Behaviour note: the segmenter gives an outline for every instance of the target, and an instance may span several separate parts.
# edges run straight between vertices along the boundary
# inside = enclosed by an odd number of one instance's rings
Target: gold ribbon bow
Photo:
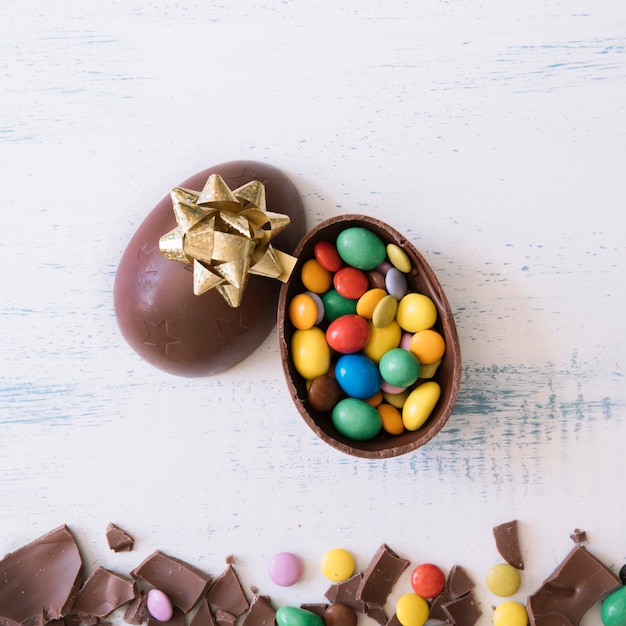
[[[161,237],[159,243],[160,250],[165,258],[193,265],[193,286],[195,295],[199,295],[215,287],[232,308],[240,305],[249,274],[271,277],[286,282],[296,262],[294,257],[274,249],[269,242],[290,224],[290,216],[266,211],[265,187],[261,182],[254,180],[236,189],[231,191],[219,174],[211,174],[201,192],[176,187],[171,192],[174,213],[178,226]]]

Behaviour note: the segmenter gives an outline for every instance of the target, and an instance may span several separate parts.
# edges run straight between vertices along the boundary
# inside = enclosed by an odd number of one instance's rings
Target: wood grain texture
[[[326,587],[317,566],[321,554],[335,544],[353,550],[362,568],[383,541],[414,563],[462,564],[475,578],[485,626],[497,601],[482,582],[489,567],[498,561],[491,526],[517,517],[526,567],[518,600],[535,590],[571,548],[570,532],[576,527],[588,530],[590,549],[617,571],[626,560],[625,508],[620,467],[626,434],[624,368],[626,141],[626,11],[619,0],[558,2],[358,1],[329,4],[288,2],[101,2],[96,5],[60,0],[54,10],[39,2],[0,5],[0,141],[2,200],[0,337],[0,552],[8,552],[63,522],[75,529],[87,561],[125,572],[158,547],[219,575],[229,554],[238,556],[240,576],[280,603],[321,600]],[[380,463],[345,457],[313,438],[287,397],[274,333],[250,359],[218,378],[188,380],[168,376],[141,362],[121,339],[113,314],[112,287],[121,252],[147,213],[175,183],[212,164],[241,157],[265,161],[283,169],[300,189],[311,226],[337,213],[365,213],[384,220],[409,238],[437,273],[455,312],[464,358],[464,380],[454,416],[432,443],[414,454]],[[305,579],[294,588],[278,589],[267,578],[268,559],[278,550],[298,551],[305,561]],[[120,524],[138,539],[134,553],[113,555],[105,546],[104,531],[109,520]],[[582,626],[599,624],[597,606]]]

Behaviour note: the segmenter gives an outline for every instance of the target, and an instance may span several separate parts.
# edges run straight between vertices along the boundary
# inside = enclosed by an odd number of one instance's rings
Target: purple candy
[[[152,617],[158,621],[165,622],[170,620],[173,615],[173,606],[167,595],[163,592],[157,589],[150,589],[147,594],[146,605],[148,611]]]
[[[274,556],[270,562],[269,569],[269,576],[274,583],[281,586],[290,586],[298,582],[302,574],[302,562],[297,556],[289,552],[280,552]]]

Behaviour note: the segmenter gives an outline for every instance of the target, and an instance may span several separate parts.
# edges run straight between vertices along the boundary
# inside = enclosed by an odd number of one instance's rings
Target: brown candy
[[[332,604],[326,608],[322,616],[325,626],[356,626],[357,622],[357,614],[353,608],[343,604]]]
[[[325,375],[317,378],[312,381],[308,391],[308,399],[312,407],[319,411],[330,411],[339,400],[341,393],[338,383],[332,376]]]
[[[213,375],[229,369],[250,355],[263,341],[275,326],[277,305],[281,281],[250,274],[242,302],[238,308],[230,307],[215,288],[198,296],[194,295],[191,267],[165,258],[159,248],[159,239],[177,226],[169,194],[151,212],[137,230],[123,254],[117,271],[114,288],[114,306],[120,330],[131,347],[149,363],[172,374],[191,377]],[[210,174],[219,173],[231,190],[257,179],[265,185],[267,211],[289,215],[291,224],[270,243],[277,250],[291,254],[305,231],[304,209],[298,191],[286,175],[275,167],[251,161],[234,161],[215,166],[199,173],[180,184],[182,188],[201,190]]]

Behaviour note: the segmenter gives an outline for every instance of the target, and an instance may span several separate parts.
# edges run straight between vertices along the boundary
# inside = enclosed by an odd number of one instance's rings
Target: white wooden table
[[[322,553],[336,545],[352,550],[361,569],[383,541],[414,563],[462,564],[475,579],[486,625],[498,600],[483,583],[488,568],[500,561],[490,529],[498,523],[518,518],[526,567],[517,599],[523,601],[573,547],[568,534],[577,527],[588,531],[590,550],[617,571],[626,561],[626,507],[622,483],[626,431],[624,369],[626,142],[626,9],[621,0],[554,2],[349,0],[341,3],[253,2],[99,2],[5,2],[0,6],[0,145],[2,197],[0,332],[0,552],[7,552],[66,522],[80,541],[88,568],[101,564],[124,574],[157,547],[218,575],[228,554],[236,554],[241,580],[271,596],[276,605],[322,601],[327,586],[317,566]],[[210,165],[239,157],[264,161],[284,169],[302,193],[310,226],[338,213],[357,212],[381,218],[408,236],[437,272],[455,312],[464,356],[463,386],[454,415],[434,441],[414,454],[381,462],[346,457],[316,439],[298,415],[287,394],[274,332],[252,357],[222,376],[197,380],[170,377],[140,360],[119,335],[112,304],[113,281],[121,252],[147,213],[175,184]],[[305,578],[295,587],[279,588],[267,578],[268,559],[280,549],[297,552],[305,562]],[[113,520],[136,536],[136,550],[116,555],[107,549],[103,530]],[[599,624],[599,611],[593,610],[583,623]],[[395,593],[409,590],[405,576]]]

